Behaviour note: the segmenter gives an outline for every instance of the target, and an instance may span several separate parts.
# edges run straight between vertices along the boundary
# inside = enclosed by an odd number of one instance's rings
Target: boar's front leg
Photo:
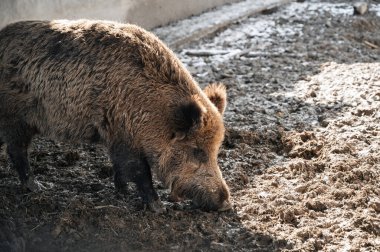
[[[148,208],[154,212],[160,213],[165,212],[165,209],[159,198],[159,197],[153,186],[151,170],[149,165],[144,156],[131,150],[127,144],[123,143],[113,144],[110,150],[110,154],[115,174],[114,179],[115,186],[117,191],[123,191],[126,186],[128,181],[135,182],[139,195],[142,199],[143,203],[148,206]]]
[[[28,152],[27,150],[35,131],[27,125],[24,121],[20,120],[16,120],[10,123],[5,126],[1,127],[1,131],[5,138],[0,140],[0,144],[3,140],[7,145],[7,152],[11,162],[12,166],[17,170],[22,186],[27,189],[31,191],[37,191],[45,188],[40,183],[35,181],[31,172],[29,163],[28,158]]]

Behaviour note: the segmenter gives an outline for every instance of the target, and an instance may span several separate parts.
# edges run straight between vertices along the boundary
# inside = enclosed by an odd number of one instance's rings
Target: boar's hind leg
[[[3,140],[7,145],[7,152],[13,167],[17,170],[22,186],[32,191],[42,189],[42,187],[39,183],[35,181],[30,171],[30,167],[28,159],[28,155],[27,150],[32,138],[35,133],[25,122],[21,121],[15,121],[15,123],[10,125],[4,129],[0,129],[5,136]]]
[[[116,189],[118,190],[123,189],[126,185],[128,180],[137,184],[136,185],[139,195],[142,199],[144,204],[146,204],[150,210],[155,211],[153,212],[161,213],[165,211],[165,209],[160,200],[158,195],[153,186],[151,170],[145,158],[137,154],[135,154],[128,149],[127,145],[122,144],[120,145],[114,145],[111,149],[111,157],[113,164],[115,175],[114,180]]]

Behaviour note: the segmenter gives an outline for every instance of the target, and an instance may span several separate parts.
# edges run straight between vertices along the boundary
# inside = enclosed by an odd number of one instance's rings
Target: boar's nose
[[[222,211],[226,211],[231,209],[232,208],[232,204],[229,200],[225,200],[222,204],[222,206],[217,210],[221,212]]]

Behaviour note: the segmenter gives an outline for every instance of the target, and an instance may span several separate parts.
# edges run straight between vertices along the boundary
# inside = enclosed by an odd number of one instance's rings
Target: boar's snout
[[[216,178],[204,177],[202,178],[197,177],[187,180],[178,179],[172,189],[172,196],[175,198],[186,198],[191,199],[194,205],[206,211],[225,211],[231,209],[232,205],[230,200],[230,196],[229,189],[225,182],[223,178]]]
[[[222,205],[218,210],[219,211],[226,211],[231,209],[232,208],[232,204],[230,200],[228,199],[229,200],[225,200]]]
[[[200,186],[198,190],[193,196],[192,200],[195,205],[207,211],[225,211],[231,209],[232,205],[230,200],[230,196],[228,188],[223,179],[222,182],[218,186],[214,186],[212,182],[206,182],[205,187]]]

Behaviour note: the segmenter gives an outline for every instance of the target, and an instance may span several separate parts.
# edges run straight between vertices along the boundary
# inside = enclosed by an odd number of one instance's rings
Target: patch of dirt
[[[27,193],[21,190],[16,174],[9,165],[4,148],[0,155],[0,251],[189,251],[377,251],[380,246],[380,182],[380,92],[379,3],[372,0],[369,14],[354,17],[351,1],[298,1],[270,12],[240,21],[210,37],[193,42],[176,52],[202,86],[212,82],[224,82],[228,90],[228,105],[225,117],[227,132],[219,157],[220,167],[231,189],[234,208],[228,212],[203,212],[193,207],[189,202],[170,203],[168,192],[158,181],[154,184],[169,212],[159,215],[144,210],[140,200],[131,186],[129,195],[120,195],[114,192],[112,167],[106,150],[101,146],[60,143],[41,138],[34,139],[30,151],[30,162],[36,178],[47,188],[41,192]],[[206,56],[185,53],[189,50],[214,50]]]
[[[317,139],[314,133],[309,131],[305,131],[300,133],[296,132],[285,132],[282,138],[284,151],[289,157],[293,158],[300,157],[298,158],[310,159],[318,157],[323,147],[323,141]]]

